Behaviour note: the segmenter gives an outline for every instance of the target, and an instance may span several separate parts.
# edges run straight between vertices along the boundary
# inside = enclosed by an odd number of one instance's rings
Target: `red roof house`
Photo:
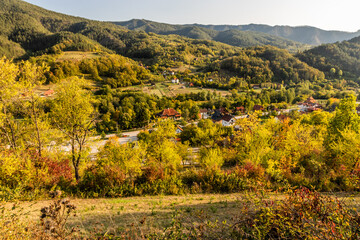
[[[309,103],[312,104],[316,103],[316,101],[313,97],[309,97],[305,102],[305,103]]]
[[[54,90],[50,89],[46,91],[42,94],[46,97],[50,96],[54,94]]]
[[[179,118],[181,117],[180,113],[176,111],[177,110],[170,108],[168,108],[164,110],[158,114],[159,117],[164,118],[172,118],[174,119]]]

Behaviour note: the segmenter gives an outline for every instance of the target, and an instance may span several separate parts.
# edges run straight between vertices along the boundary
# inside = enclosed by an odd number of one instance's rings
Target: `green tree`
[[[353,95],[349,95],[340,101],[339,105],[336,109],[335,116],[330,120],[329,127],[329,137],[334,140],[340,138],[341,138],[341,131],[343,131],[346,129],[350,129],[356,132],[357,134],[359,131],[360,122],[360,118],[358,115],[356,111],[356,97]]]

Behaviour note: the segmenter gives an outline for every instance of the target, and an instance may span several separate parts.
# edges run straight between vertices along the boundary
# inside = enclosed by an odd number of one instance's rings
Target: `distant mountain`
[[[337,71],[335,74],[339,74],[340,70],[343,72],[343,76],[347,78],[356,78],[356,79],[360,77],[360,37],[356,37],[348,41],[345,41],[332,44],[325,44],[314,48],[304,52],[296,56],[310,65],[322,71],[329,77],[333,77],[330,69],[333,68]]]
[[[116,24],[127,28],[130,30],[135,30],[155,33],[163,35],[168,35],[173,34],[187,37],[197,39],[213,40],[225,43],[230,45],[242,47],[248,47],[264,45],[270,45],[285,49],[294,52],[310,48],[304,44],[280,37],[257,31],[243,31],[236,29],[228,29],[222,28],[225,30],[220,31],[215,28],[203,26],[204,25],[174,25],[144,20],[139,20],[135,19],[125,22],[113,22]]]
[[[293,41],[260,32],[242,31],[235,29],[226,29],[219,31],[199,26],[162,24],[141,20],[134,20],[127,23],[125,27],[105,22],[95,21],[53,12],[19,0],[1,0],[0,5],[0,57],[4,55],[13,58],[25,58],[47,54],[56,54],[65,51],[95,51],[115,53],[137,60],[141,61],[155,71],[162,71],[168,68],[186,69],[190,65],[196,70],[201,72],[206,70],[228,72],[253,83],[273,81],[280,82],[323,79],[323,73],[317,70],[328,72],[335,67],[338,73],[340,69],[348,76],[360,76],[359,63],[360,37],[340,43],[323,45],[294,56],[287,51],[278,49],[279,46],[293,51],[304,47],[304,45]],[[275,45],[264,47],[254,47],[247,49],[235,46],[257,46],[260,45]],[[130,28],[144,31],[137,31],[129,30]]]
[[[153,61],[164,61],[168,59],[180,59],[185,61],[189,61],[201,52],[216,55],[222,50],[226,52],[235,52],[240,50],[225,44],[195,40],[182,37],[170,37],[129,30],[123,27],[110,23],[90,20],[86,19],[62,14],[47,10],[20,0],[0,0],[0,56],[4,55],[11,58],[26,57],[48,53],[57,53],[60,51],[97,51],[114,52],[129,57],[136,58],[149,59]],[[172,50],[177,47],[179,48],[176,53]],[[192,47],[185,49],[185,44]]]
[[[328,31],[313,27],[307,26],[292,27],[288,26],[272,26],[259,24],[237,25],[203,25],[199,24],[181,25],[175,25],[159,23],[146,20],[139,20],[135,19],[124,22],[116,22],[116,24],[126,27],[132,30],[143,30],[147,32],[154,32],[160,34],[168,34],[172,31],[174,32],[184,28],[195,27],[211,30],[213,31],[209,36],[214,38],[214,31],[217,32],[223,32],[231,30],[258,32],[268,34],[305,44],[316,45],[327,43],[333,43],[339,41],[348,40],[355,37],[360,36],[360,30],[356,32]],[[201,31],[206,32],[206,30]]]
[[[0,0],[0,58],[4,55],[10,58],[27,58],[47,54],[61,53],[63,51],[99,51],[116,53],[134,59],[143,61],[145,64],[150,65],[157,63],[161,66],[169,67],[178,66],[182,64],[192,64],[195,58],[198,65],[204,64],[214,58],[218,58],[221,56],[231,56],[242,49],[214,41],[192,39],[175,35],[166,36],[149,33],[128,30],[127,28],[110,23],[90,20],[86,19],[62,14],[47,10],[20,0]]]

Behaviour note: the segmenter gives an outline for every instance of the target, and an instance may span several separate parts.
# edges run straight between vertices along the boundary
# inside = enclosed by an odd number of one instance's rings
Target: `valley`
[[[360,32],[332,31],[309,26],[298,27],[258,24],[171,24],[135,19],[127,21],[93,20],[50,11],[22,0],[2,0],[0,7],[0,239],[319,239],[358,239],[360,235],[359,219],[360,157]],[[183,2],[169,11],[180,11]],[[210,12],[211,1],[202,6]],[[169,2],[161,7],[176,6]],[[148,5],[149,9],[156,5],[155,1]],[[196,16],[206,13],[202,8]],[[190,8],[180,14],[191,13]]]

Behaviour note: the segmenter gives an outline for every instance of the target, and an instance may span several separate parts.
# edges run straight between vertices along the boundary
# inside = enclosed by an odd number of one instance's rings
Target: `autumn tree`
[[[140,143],[142,144],[146,150],[146,164],[151,167],[159,168],[164,170],[166,176],[177,172],[177,169],[181,167],[181,164],[186,154],[183,154],[184,151],[180,143],[175,142],[176,133],[176,129],[173,121],[169,120],[159,120],[154,127],[154,130],[150,133],[143,133],[139,134]]]
[[[59,130],[63,132],[66,138],[70,141],[71,147],[71,156],[76,179],[78,182],[80,178],[79,171],[80,163],[84,156],[86,144],[95,120],[95,112],[92,103],[92,98],[90,93],[82,88],[82,81],[76,77],[74,77],[60,84],[56,92],[56,98],[54,99],[51,111],[52,122]]]
[[[119,168],[125,175],[131,178],[136,176],[141,173],[141,168],[144,155],[143,149],[139,146],[135,147],[134,144],[128,143],[121,145],[117,137],[111,137],[106,143],[104,147],[101,148],[98,154],[98,164],[102,165],[111,166],[115,166]]]
[[[24,109],[31,120],[31,122],[34,127],[35,136],[37,149],[40,156],[42,155],[43,145],[43,131],[49,128],[44,116],[42,104],[43,100],[39,94],[35,92],[35,87],[43,84],[46,80],[44,73],[49,70],[44,65],[40,66],[33,64],[27,61],[23,61],[20,65],[19,70],[19,76],[18,76],[20,84],[22,84],[22,91],[24,96],[23,103]]]
[[[17,80],[17,78],[19,71],[18,66],[9,60],[4,57],[0,59],[0,116],[0,129],[3,140],[8,146],[15,150],[18,146],[18,141],[21,135],[18,131],[20,127],[18,123],[15,121],[14,116],[11,110],[15,103],[20,97],[20,91],[21,86]]]

